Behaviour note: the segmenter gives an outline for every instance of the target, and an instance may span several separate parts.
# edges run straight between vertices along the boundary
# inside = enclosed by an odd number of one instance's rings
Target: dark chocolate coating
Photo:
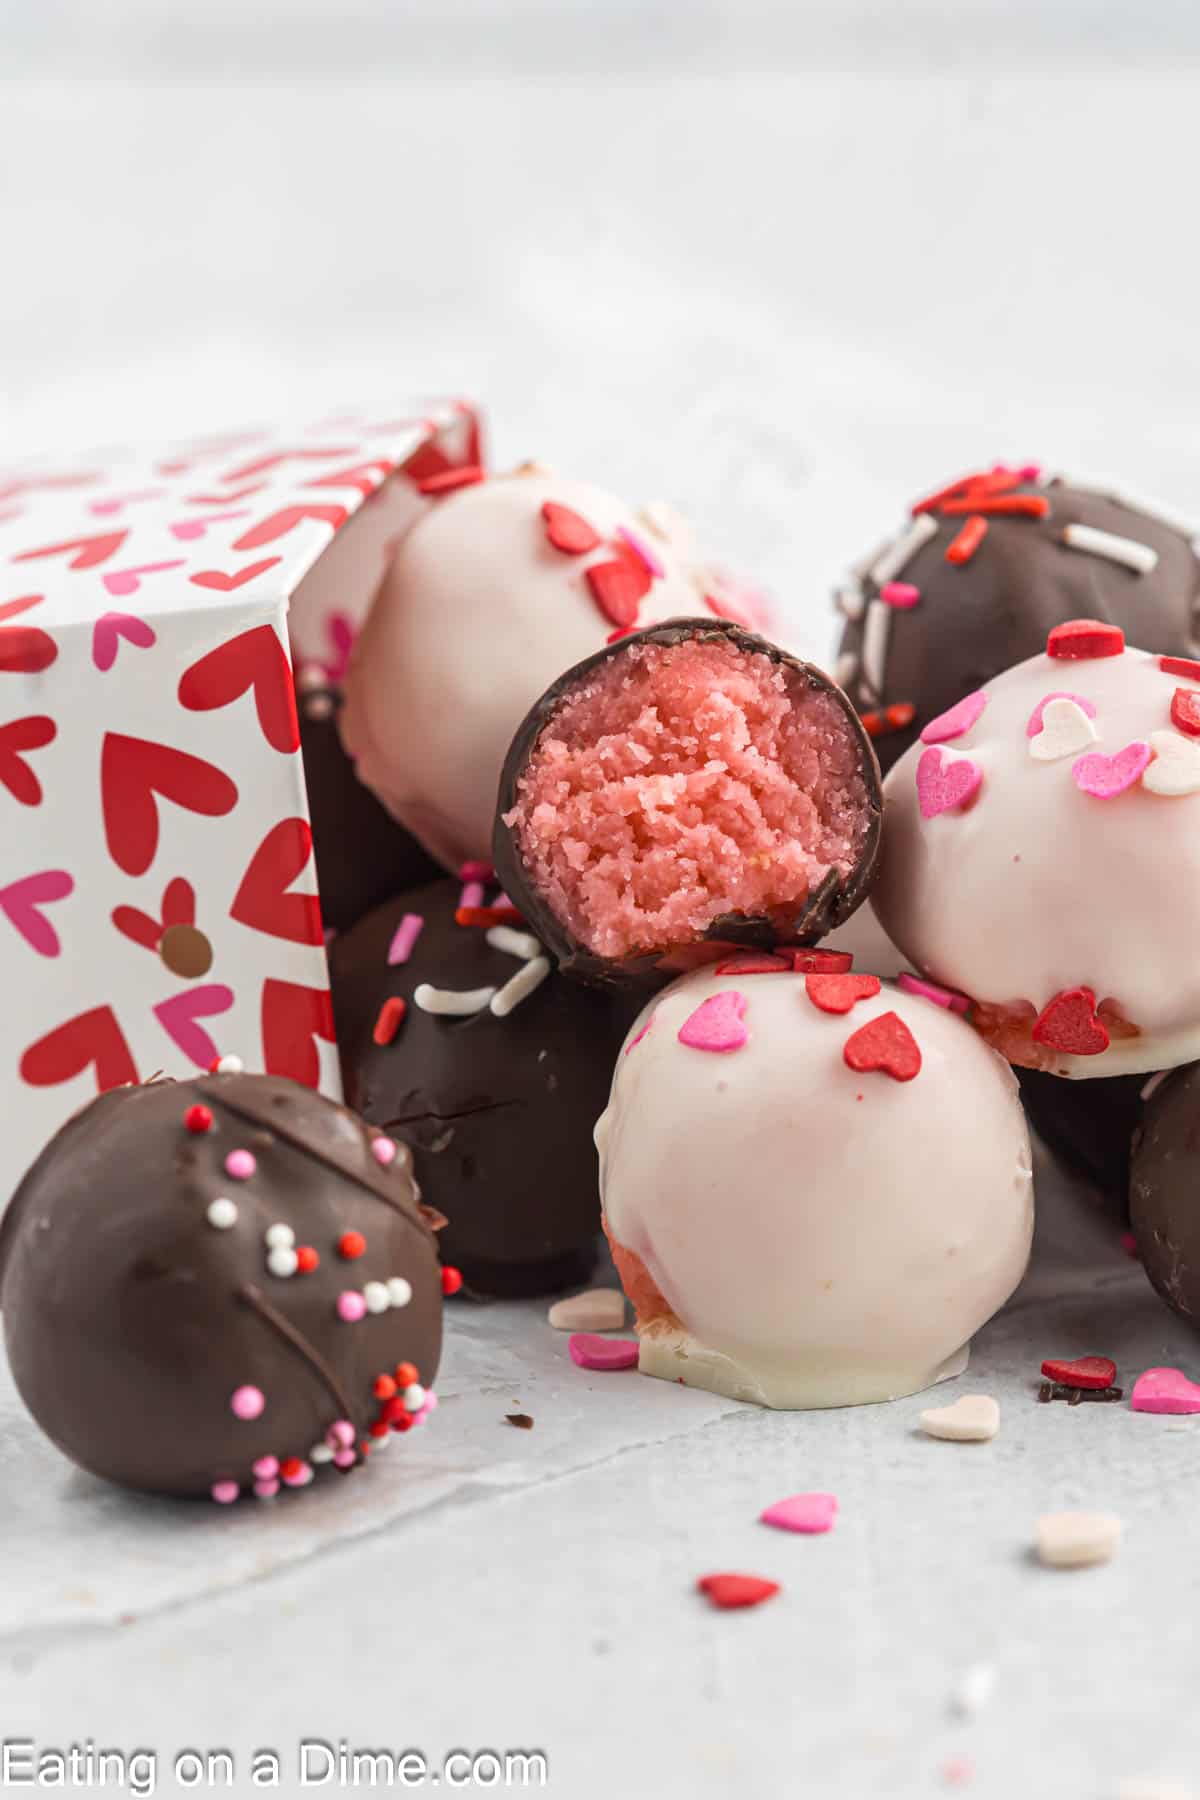
[[[846,695],[826,674],[773,643],[733,623],[708,618],[676,620],[626,636],[567,670],[531,709],[514,736],[501,773],[492,859],[501,885],[566,974],[592,984],[659,986],[681,973],[732,948],[769,950],[781,943],[809,946],[845,922],[868,894],[874,875],[883,823],[879,768],[872,744]],[[847,881],[831,871],[788,919],[732,914],[713,920],[700,943],[680,946],[666,942],[617,960],[599,956],[578,941],[542,898],[523,859],[515,833],[503,819],[516,803],[518,782],[543,731],[571,691],[601,665],[628,652],[632,645],[647,643],[668,647],[714,640],[728,642],[746,654],[763,653],[809,687],[831,694],[838,702],[859,745],[870,819],[860,858]]]
[[[345,930],[395,892],[435,877],[442,871],[416,839],[393,818],[359,778],[341,742],[336,720],[340,699],[332,687],[301,688],[297,694],[302,751],[323,922],[336,932]]]
[[[122,1485],[168,1495],[209,1495],[215,1483],[231,1479],[248,1490],[257,1458],[306,1458],[336,1420],[349,1419],[360,1438],[378,1412],[372,1381],[404,1360],[416,1365],[423,1385],[432,1384],[440,1355],[442,1298],[435,1238],[420,1211],[405,1147],[386,1169],[371,1154],[369,1130],[347,1110],[281,1077],[227,1074],[115,1089],[100,1096],[59,1131],[26,1174],[0,1227],[0,1306],[12,1372],[28,1409],[56,1445],[84,1468]],[[409,1304],[348,1324],[334,1308],[340,1292],[395,1275],[412,1285]],[[264,1233],[280,1221],[320,1254],[319,1268],[283,1279],[269,1272]],[[246,1384],[261,1389],[267,1404],[257,1420],[241,1420],[231,1411],[230,1396]],[[223,1166],[230,1150],[250,1149],[258,1165],[249,1179],[232,1179]],[[230,1229],[217,1229],[206,1216],[218,1196],[233,1199],[239,1215]],[[336,1244],[347,1229],[363,1234],[367,1251],[353,1262],[340,1257]],[[212,1110],[213,1129],[193,1133],[183,1116],[197,1102]]]
[[[1107,1210],[1124,1220],[1127,1216],[1132,1141],[1142,1113],[1141,1091],[1150,1077],[1144,1074],[1090,1079],[1066,1079],[1041,1071],[1017,1068],[1016,1073],[1028,1118],[1043,1141],[1069,1171],[1084,1178],[1094,1188]]]
[[[331,982],[345,1087],[349,1100],[367,1119],[410,1143],[424,1199],[448,1216],[440,1247],[475,1291],[507,1295],[545,1293],[585,1280],[593,1265],[600,1218],[594,1126],[607,1103],[614,1059],[637,1006],[619,995],[584,990],[553,972],[502,1019],[487,1010],[459,1017],[425,1013],[413,999],[419,983],[458,991],[505,984],[522,967],[521,960],[488,944],[485,930],[455,924],[459,884],[444,880],[381,907],[331,946]],[[421,914],[425,923],[408,962],[389,967],[386,956],[397,926],[405,913]],[[376,1045],[372,1033],[384,1000],[405,997],[408,1010],[391,1044]]]
[[[1012,491],[1045,495],[1051,504],[1047,518],[990,516],[985,540],[966,564],[947,563],[945,550],[964,525],[963,516],[939,516],[937,532],[893,579],[918,587],[922,598],[910,609],[891,608],[881,693],[872,689],[861,669],[865,617],[845,623],[839,651],[858,660],[859,673],[845,685],[863,713],[906,702],[916,706],[912,724],[874,739],[885,774],[916,740],[924,724],[1014,664],[1043,651],[1050,628],[1071,618],[1092,618],[1120,626],[1131,644],[1160,654],[1195,655],[1193,633],[1200,610],[1200,565],[1189,538],[1175,527],[1114,497],[1055,480],[1044,487],[1026,483]],[[1157,567],[1143,575],[1104,557],[1067,546],[1062,540],[1063,527],[1076,522],[1150,546],[1158,555]],[[866,603],[879,596],[879,585],[864,576],[860,584]]]
[[[1188,1324],[1200,1331],[1200,1062],[1174,1069],[1153,1091],[1144,1106],[1141,1131],[1133,1151],[1130,1185],[1130,1215],[1138,1252],[1149,1279],[1167,1304]]]

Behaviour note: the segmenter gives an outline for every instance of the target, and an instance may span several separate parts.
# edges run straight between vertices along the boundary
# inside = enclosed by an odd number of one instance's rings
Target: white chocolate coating
[[[1176,688],[1197,689],[1200,683],[1159,668],[1159,657],[1129,648],[1120,656],[1077,661],[1035,656],[985,685],[987,705],[970,729],[940,745],[949,761],[965,755],[982,770],[983,779],[970,806],[922,818],[917,789],[917,768],[925,746],[914,744],[887,777],[881,875],[872,896],[880,922],[915,968],[989,1006],[1026,1003],[1039,1013],[1062,991],[1086,985],[1101,1006],[1109,1000],[1141,1035],[1117,1036],[1101,1054],[1081,1056],[1045,1046],[1018,1048],[1013,1060],[1029,1061],[1060,1075],[1089,1078],[1161,1069],[1200,1055],[1200,794],[1152,792],[1162,770],[1105,799],[1080,791],[1072,771],[1079,754],[1113,756],[1138,741],[1163,754],[1158,734],[1168,733],[1184,759],[1200,741],[1175,731],[1169,713]],[[1035,706],[1055,692],[1077,695],[1094,705],[1096,741],[1049,760],[1038,759],[1026,730]]]
[[[631,1030],[627,1047],[653,1014],[648,1033],[618,1058],[610,1102],[596,1129],[605,1223],[622,1267],[621,1248],[639,1258],[667,1306],[648,1304],[636,1281],[626,1281],[637,1308],[642,1370],[773,1407],[808,1408],[874,1402],[915,1392],[963,1369],[970,1338],[1003,1304],[1022,1277],[1031,1244],[1033,1200],[1029,1138],[1012,1071],[955,1013],[889,986],[843,1015],[824,1013],[809,999],[802,974],[718,975],[706,969],[683,977],[654,1000]],[[842,1046],[862,1025],[889,1011],[899,1014],[921,1048],[922,1068],[910,1082],[848,1068]],[[729,1053],[691,1049],[677,1040],[680,1027],[706,998],[729,988],[745,996],[746,1043]]]
[[[702,572],[692,566],[686,532],[681,543],[658,534],[677,529],[669,510],[651,511],[648,521],[599,488],[540,472],[487,480],[439,499],[401,540],[352,656],[340,729],[362,779],[397,818],[451,869],[468,858],[489,858],[501,767],[513,735],[529,709],[560,674],[604,646],[614,627],[593,598],[584,570],[614,557],[604,545],[580,556],[564,554],[548,542],[540,510],[549,500],[580,514],[608,541],[626,527],[650,550],[664,570],[640,603],[638,625],[706,613]]]

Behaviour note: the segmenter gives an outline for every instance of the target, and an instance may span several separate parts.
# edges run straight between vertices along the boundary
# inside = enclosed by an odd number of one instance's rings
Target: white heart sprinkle
[[[952,1441],[986,1441],[994,1437],[999,1429],[999,1408],[995,1399],[988,1395],[966,1394],[947,1407],[925,1410],[920,1415],[920,1425],[927,1434],[936,1438]]]
[[[1142,785],[1150,792],[1169,797],[1183,796],[1200,790],[1200,747],[1180,734],[1165,730],[1151,733],[1149,741],[1155,754],[1142,776]]]
[[[625,1301],[620,1289],[601,1288],[587,1291],[556,1302],[549,1308],[548,1321],[554,1329],[572,1332],[615,1330],[623,1328],[625,1317]]]
[[[1084,1512],[1063,1512],[1043,1516],[1037,1521],[1036,1532],[1037,1553],[1042,1563],[1056,1567],[1080,1567],[1106,1563],[1115,1555],[1121,1536],[1121,1520],[1114,1514]]]
[[[1041,730],[1029,740],[1029,753],[1037,761],[1051,761],[1083,751],[1100,738],[1092,720],[1074,700],[1060,697],[1048,701],[1043,708]]]

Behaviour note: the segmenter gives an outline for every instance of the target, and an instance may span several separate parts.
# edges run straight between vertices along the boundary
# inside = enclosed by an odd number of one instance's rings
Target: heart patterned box
[[[6,1003],[0,1016],[0,1208],[49,1134],[99,1090],[164,1072],[187,1075],[223,1054],[338,1094],[336,1056],[291,669],[291,653],[338,673],[383,567],[389,541],[409,524],[448,471],[480,461],[480,419],[467,402],[451,401],[392,416],[340,415],[290,433],[241,433],[172,445],[152,455],[110,454],[0,475],[0,971]]]

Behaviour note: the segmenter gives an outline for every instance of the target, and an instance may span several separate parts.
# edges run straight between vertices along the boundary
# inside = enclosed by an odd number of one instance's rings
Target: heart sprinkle
[[[546,539],[553,548],[566,555],[575,556],[585,554],[598,547],[603,542],[599,534],[586,519],[573,510],[548,499],[541,509]]]
[[[1096,717],[1096,709],[1093,703],[1084,696],[1069,691],[1055,691],[1046,695],[1035,707],[1027,723],[1026,736],[1034,739],[1042,729],[1044,710],[1050,702],[1056,700],[1071,700],[1091,719]]]
[[[1062,660],[1087,660],[1114,657],[1122,654],[1125,648],[1124,633],[1120,628],[1104,622],[1086,619],[1077,619],[1056,625],[1047,636],[1046,656]]]
[[[750,952],[734,956],[717,964],[713,972],[717,975],[749,975],[792,972],[791,959],[769,953]]]
[[[1155,755],[1143,774],[1142,785],[1146,791],[1165,797],[1181,797],[1200,790],[1200,745],[1171,731],[1156,731],[1151,734],[1150,743]]]
[[[825,974],[813,973],[806,976],[805,985],[808,999],[822,1011],[833,1014],[847,1014],[859,1000],[874,997],[882,991],[878,977],[859,974]]]
[[[924,998],[942,1007],[962,1015],[969,1013],[970,1003],[966,996],[906,971],[899,974],[896,980],[898,990]]]
[[[989,1395],[965,1394],[946,1407],[923,1410],[920,1414],[920,1426],[928,1436],[949,1441],[966,1442],[987,1441],[995,1437],[999,1429],[1000,1416],[997,1401]]]
[[[1163,672],[1200,681],[1200,661],[1164,655],[1159,657],[1158,666]]]
[[[1170,709],[1170,718],[1173,725],[1180,731],[1191,737],[1200,736],[1200,692],[1193,689],[1177,688],[1174,693]]]
[[[819,1492],[797,1494],[773,1503],[760,1513],[760,1521],[776,1528],[809,1535],[824,1534],[832,1529],[836,1521],[839,1502],[834,1494]]]
[[[613,626],[623,629],[636,626],[639,603],[651,585],[651,577],[642,565],[631,555],[625,558],[592,565],[584,573],[599,610]]]
[[[920,741],[928,745],[937,744],[960,737],[972,728],[984,711],[989,700],[984,691],[978,690],[968,694],[953,706],[927,723],[921,730]]]
[[[879,597],[884,603],[894,608],[906,610],[917,605],[921,597],[919,588],[909,583],[898,581],[888,581],[881,587]]]
[[[720,1573],[700,1577],[696,1584],[697,1589],[707,1597],[712,1605],[720,1609],[736,1609],[757,1606],[781,1591],[780,1583],[756,1576],[732,1573]]]
[[[920,1071],[922,1064],[921,1052],[907,1025],[895,1012],[887,1012],[861,1026],[846,1042],[843,1049],[843,1060],[855,1073],[882,1072],[899,1082],[911,1081]]]
[[[792,967],[795,973],[838,974],[846,973],[852,968],[853,953],[828,950],[794,950],[780,954],[790,954]]]
[[[980,766],[965,756],[946,759],[941,749],[931,748],[924,751],[917,764],[916,779],[920,811],[923,818],[929,820],[951,810],[962,810],[972,802],[982,782],[983,772]]]
[[[1110,757],[1096,751],[1080,757],[1072,766],[1072,776],[1080,791],[1098,799],[1112,799],[1125,792],[1139,780],[1151,761],[1152,751],[1148,742],[1135,740]]]
[[[1109,1048],[1110,1035],[1096,1013],[1094,991],[1085,985],[1059,992],[1043,1009],[1032,1027],[1033,1040],[1065,1054],[1083,1056],[1098,1055]]]
[[[1133,1388],[1130,1404],[1132,1410],[1141,1412],[1176,1415],[1188,1415],[1200,1412],[1200,1386],[1193,1382],[1178,1369],[1171,1367],[1157,1367],[1147,1370],[1137,1378]]]
[[[1055,1567],[1081,1567],[1098,1565],[1110,1561],[1118,1549],[1121,1533],[1121,1520],[1113,1514],[1089,1512],[1063,1512],[1041,1516],[1037,1522],[1036,1531],[1037,1555],[1044,1565]]]
[[[576,1333],[569,1338],[568,1349],[572,1361],[581,1368],[589,1370],[606,1371],[626,1370],[638,1366],[639,1346],[637,1340],[607,1338],[588,1333]]]
[[[1116,1364],[1110,1359],[1102,1356],[1085,1356],[1073,1360],[1051,1359],[1044,1360],[1041,1365],[1041,1373],[1051,1381],[1068,1386],[1086,1389],[1106,1389],[1115,1383],[1117,1372]]]
[[[1098,740],[1099,734],[1087,712],[1071,698],[1059,697],[1041,702],[1037,710],[1042,716],[1042,729],[1028,740],[1029,755],[1036,760],[1048,762],[1083,751]]]
[[[548,1323],[555,1329],[573,1332],[590,1333],[618,1330],[625,1324],[625,1300],[621,1290],[613,1288],[597,1288],[558,1301],[549,1306]]]
[[[746,1010],[746,998],[739,990],[727,990],[708,998],[693,1012],[679,1029],[678,1041],[685,1046],[708,1052],[727,1053],[741,1049],[748,1040],[748,1032],[742,1021]]]

